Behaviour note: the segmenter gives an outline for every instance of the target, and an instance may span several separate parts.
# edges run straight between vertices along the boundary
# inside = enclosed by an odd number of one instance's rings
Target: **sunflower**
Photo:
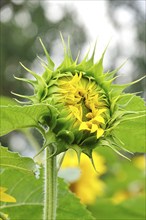
[[[48,61],[48,64],[41,60],[42,64],[45,69],[44,73],[41,75],[30,70],[21,64],[36,80],[25,79],[16,77],[16,79],[26,82],[32,85],[34,89],[34,95],[30,96],[26,96],[13,93],[18,96],[29,100],[28,104],[35,104],[42,103],[48,106],[48,114],[43,116],[39,123],[46,129],[48,129],[48,139],[45,143],[52,143],[54,151],[53,155],[63,152],[71,148],[75,150],[79,157],[82,151],[92,159],[92,150],[98,146],[107,146],[118,152],[117,147],[125,146],[114,133],[117,126],[124,120],[126,115],[135,114],[135,111],[126,111],[125,106],[130,102],[131,98],[127,96],[123,92],[123,90],[133,83],[125,85],[116,85],[112,83],[114,81],[116,73],[122,66],[114,71],[104,73],[103,66],[103,60],[106,48],[98,62],[94,62],[95,47],[91,58],[88,58],[88,52],[82,61],[78,63],[78,56],[74,61],[72,58],[69,42],[67,47],[61,34],[61,36],[64,48],[64,59],[60,66],[55,69],[55,65],[41,40],[40,40]],[[129,98],[126,104],[120,103],[120,100],[124,97]]]
[[[98,170],[96,172],[91,163],[89,159],[85,154],[81,154],[81,156],[80,165],[78,162],[77,157],[74,151],[73,150],[69,150],[66,154],[62,164],[61,169],[59,173],[60,176],[63,177],[69,182],[71,191],[75,193],[80,199],[82,203],[87,204],[93,204],[95,201],[97,197],[103,196],[106,187],[104,182],[100,178],[106,171],[105,161],[103,157],[95,152],[93,154],[93,158],[95,165],[96,166]]]

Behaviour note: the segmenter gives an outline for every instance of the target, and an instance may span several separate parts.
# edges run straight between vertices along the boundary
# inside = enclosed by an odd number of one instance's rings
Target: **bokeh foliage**
[[[135,1],[127,0],[119,0],[121,1],[113,0],[109,0],[107,1],[108,5],[108,15],[112,23],[118,34],[122,36],[124,30],[128,29],[132,29],[134,36],[134,40],[133,47],[128,46],[126,49],[123,42],[129,42],[129,39],[123,39],[123,37],[119,38],[121,43],[117,43],[115,49],[114,53],[111,54],[112,57],[111,62],[111,67],[116,68],[115,63],[116,65],[117,61],[120,57],[124,57],[128,54],[130,54],[130,57],[127,57],[133,66],[130,69],[130,77],[132,81],[144,76],[146,72],[146,61],[145,57],[146,55],[145,50],[146,46],[145,29],[146,23],[145,16],[144,1],[142,0],[133,0]],[[146,79],[144,79],[126,90],[129,92],[140,92],[142,93],[138,94],[146,99]],[[131,20],[128,24],[128,22],[124,16],[124,12],[122,18],[118,19],[117,16],[120,11],[124,11],[128,14],[129,12],[129,17],[131,17]],[[126,23],[121,24],[120,19]],[[118,84],[121,81],[117,79]],[[129,77],[127,73],[127,80],[128,78]]]
[[[86,40],[86,36],[84,26],[75,19],[73,19],[77,16],[75,11],[71,9],[70,10],[62,6],[62,15],[58,21],[53,21],[49,16],[49,12],[46,17],[45,7],[49,8],[49,3],[46,5],[44,1],[37,0],[33,1],[25,0],[27,1],[13,1],[10,0],[6,1],[1,1],[0,4],[2,16],[1,23],[1,36],[0,41],[2,58],[1,59],[1,82],[0,84],[1,94],[7,96],[11,96],[11,91],[21,92],[26,94],[28,89],[25,85],[17,83],[13,76],[14,75],[23,77],[24,71],[20,67],[19,63],[20,61],[30,68],[35,59],[37,53],[41,57],[43,52],[41,46],[39,42],[38,37],[42,37],[43,41],[51,55],[53,51],[54,46],[59,47],[58,43],[59,35],[60,30],[65,36],[72,35],[72,43],[71,47],[74,55],[75,56],[78,50],[82,47]],[[61,56],[59,49],[56,52],[56,57]]]

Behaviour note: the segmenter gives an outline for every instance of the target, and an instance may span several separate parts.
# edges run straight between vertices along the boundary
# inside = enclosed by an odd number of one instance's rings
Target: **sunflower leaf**
[[[13,105],[5,106],[0,106],[1,118],[0,136],[4,135],[14,130],[21,129],[19,128],[34,127],[38,127],[38,123],[42,116],[49,114],[49,108],[46,106],[48,105],[40,104],[35,104],[37,105],[20,106],[16,105],[12,106]]]
[[[146,116],[143,114],[142,116],[140,112],[144,112],[146,109],[145,110],[144,100],[137,96],[131,95],[132,94],[127,94],[120,99],[118,103],[124,110],[129,111],[129,110],[134,112],[136,113],[135,119],[133,115],[129,117],[129,115],[125,116],[125,120],[123,120],[123,122],[119,123],[115,130],[114,128],[114,133],[115,137],[116,137],[124,143],[124,148],[132,152],[144,152],[146,151],[145,146],[145,138],[146,126],[145,128]],[[126,120],[126,118],[127,116],[129,120]],[[136,117],[136,116],[140,116],[138,117]]]

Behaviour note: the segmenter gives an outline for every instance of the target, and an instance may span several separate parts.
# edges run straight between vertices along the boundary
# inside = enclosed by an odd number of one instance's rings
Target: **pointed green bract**
[[[41,39],[39,39],[41,44],[43,48],[48,61],[48,67],[50,70],[54,70],[55,63],[54,65],[54,63],[50,57]]]
[[[23,98],[27,98],[33,103],[40,103],[51,106],[48,111],[51,113],[42,117],[42,125],[47,125],[49,129],[54,135],[54,155],[64,152],[70,148],[75,149],[79,158],[82,151],[92,159],[92,151],[95,147],[102,146],[108,146],[120,154],[121,149],[123,149],[134,152],[135,151],[144,152],[144,143],[142,143],[138,149],[133,142],[128,142],[124,136],[129,130],[130,140],[136,136],[139,128],[144,131],[144,125],[145,109],[143,100],[131,94],[129,96],[123,92],[127,87],[136,83],[140,80],[123,85],[119,85],[113,84],[116,72],[125,64],[123,64],[115,70],[110,72],[104,73],[103,62],[104,57],[107,47],[102,54],[100,60],[94,63],[94,58],[96,47],[96,43],[91,58],[88,58],[89,54],[89,50],[81,62],[78,64],[78,56],[74,61],[72,57],[70,46],[70,40],[68,37],[68,46],[65,42],[61,33],[61,37],[64,49],[64,60],[54,71],[54,63],[51,59],[41,39],[40,41],[47,58],[49,64],[45,64],[41,59],[42,64],[45,69],[44,73],[40,76],[23,66],[29,73],[33,75],[36,80],[31,80],[16,78],[17,79],[31,84],[34,88],[34,95],[29,97],[21,95],[17,95]],[[133,101],[131,100],[140,100],[141,104],[139,108],[135,108],[136,102],[132,106]],[[128,125],[130,119],[134,126],[138,126],[137,128],[130,131],[130,125]],[[49,138],[46,133],[46,139],[50,139]]]

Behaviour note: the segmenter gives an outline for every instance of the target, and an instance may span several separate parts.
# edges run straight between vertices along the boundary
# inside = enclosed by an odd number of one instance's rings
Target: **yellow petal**
[[[98,130],[98,128],[97,124],[92,124],[92,126],[91,133],[92,133]]]
[[[101,137],[104,132],[105,131],[101,128],[98,128],[97,133],[97,140],[100,136]]]
[[[75,84],[79,82],[81,78],[81,74],[78,76],[77,72],[73,78],[72,77],[71,83]]]
[[[91,130],[87,127],[89,126],[85,123],[87,122],[82,122],[79,128],[79,130]]]
[[[93,117],[93,114],[90,112],[86,114],[86,117],[90,119]]]
[[[93,120],[93,122],[99,122],[105,124],[104,118],[101,116],[96,116]]]
[[[104,108],[103,109],[99,109],[98,111],[98,115],[99,115],[106,111],[108,109]]]
[[[77,107],[73,106],[69,106],[70,109],[76,118],[80,121],[82,121],[82,112],[80,107],[80,111]]]
[[[16,202],[16,199],[13,197],[6,193],[5,192],[7,189],[8,188],[0,187],[0,201],[5,202]]]

